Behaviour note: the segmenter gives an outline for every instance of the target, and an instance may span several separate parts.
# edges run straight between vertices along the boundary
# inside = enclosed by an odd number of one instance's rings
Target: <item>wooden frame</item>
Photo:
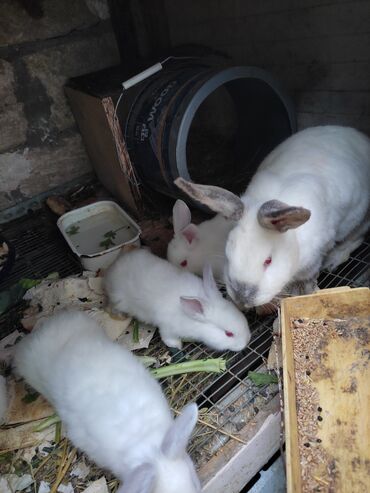
[[[283,300],[281,307],[282,344],[284,375],[284,406],[286,442],[286,455],[287,489],[288,493],[300,493],[302,489],[300,458],[298,443],[297,411],[296,404],[295,373],[293,355],[293,347],[290,329],[291,319],[304,318],[330,319],[356,317],[370,317],[370,290],[366,288],[359,288],[353,289],[346,287],[323,290],[311,295],[296,297]],[[342,491],[353,491],[352,486],[347,484]],[[368,430],[369,437],[370,439],[370,430]]]

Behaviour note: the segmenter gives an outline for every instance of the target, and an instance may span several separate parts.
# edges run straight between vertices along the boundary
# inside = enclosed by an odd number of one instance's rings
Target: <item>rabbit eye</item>
[[[272,260],[272,259],[273,258],[269,257],[264,261],[264,265],[265,267],[271,264]]]
[[[183,260],[180,265],[183,267],[186,267],[187,265],[187,260]]]
[[[230,331],[225,331],[226,336],[229,337],[234,337],[234,333]]]

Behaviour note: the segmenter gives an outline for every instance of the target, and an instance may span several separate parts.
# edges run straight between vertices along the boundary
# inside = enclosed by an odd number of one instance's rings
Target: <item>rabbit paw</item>
[[[163,341],[168,347],[172,348],[176,348],[180,350],[182,349],[182,342],[180,339],[168,337],[164,337],[165,338],[162,338]]]

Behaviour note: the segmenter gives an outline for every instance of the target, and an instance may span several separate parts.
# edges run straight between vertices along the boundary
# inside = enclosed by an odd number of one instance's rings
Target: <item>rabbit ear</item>
[[[289,229],[293,229],[298,227],[305,223],[311,217],[311,212],[307,209],[300,207],[290,206],[287,204],[277,200],[272,200],[264,203],[260,208],[257,215],[257,218],[260,225],[265,228],[275,230],[279,232],[284,232]]]
[[[178,233],[188,226],[191,222],[191,214],[190,210],[185,202],[179,199],[175,203],[173,209],[173,222],[174,230],[175,234]]]
[[[185,229],[181,230],[181,233],[185,238],[189,244],[192,244],[198,237],[198,227],[193,224],[189,224]]]
[[[131,471],[126,478],[123,485],[119,489],[116,493],[152,493],[156,477],[156,471],[154,465],[149,463],[144,463]]]
[[[204,301],[198,298],[194,297],[189,297],[181,296],[180,299],[181,306],[183,310],[187,315],[196,320],[201,321],[204,319]]]
[[[176,418],[164,437],[161,447],[161,449],[165,456],[172,459],[176,459],[185,453],[188,442],[198,419],[198,409],[196,403],[191,403],[183,408],[181,415]]]
[[[216,292],[219,293],[213,274],[212,267],[207,261],[204,265],[203,270],[203,285],[206,296],[210,296]]]
[[[219,187],[196,184],[192,183],[181,178],[177,178],[174,182],[178,187],[190,196],[190,197],[207,206],[214,211],[220,213],[225,217],[236,221],[240,219],[244,210],[244,205],[240,198],[231,192]]]

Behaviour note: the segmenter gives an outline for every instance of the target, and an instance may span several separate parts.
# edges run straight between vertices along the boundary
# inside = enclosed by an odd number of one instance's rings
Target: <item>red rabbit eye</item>
[[[180,265],[183,267],[186,267],[187,265],[187,260],[183,260]]]
[[[234,333],[230,331],[225,331],[226,336],[229,337],[234,337]]]
[[[272,260],[271,256],[270,258],[269,256],[264,262],[264,266],[267,266],[271,264]]]

